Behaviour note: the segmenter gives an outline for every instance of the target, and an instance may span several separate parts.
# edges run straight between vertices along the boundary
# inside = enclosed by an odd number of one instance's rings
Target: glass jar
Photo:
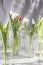
[[[32,41],[32,45],[31,54],[29,49],[30,47],[29,41],[30,42],[29,36],[29,32],[28,30],[28,35],[27,37],[24,30],[21,30],[19,33],[20,37],[19,42],[20,40],[20,46],[19,55],[23,57],[29,57],[30,58],[34,56],[33,53],[34,55],[33,43]]]

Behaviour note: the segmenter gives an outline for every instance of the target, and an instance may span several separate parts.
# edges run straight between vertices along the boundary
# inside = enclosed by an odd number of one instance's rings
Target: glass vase
[[[29,36],[29,32],[28,30],[28,35],[27,37],[24,30],[22,30],[19,32],[20,38],[20,46],[19,55],[22,57],[29,57],[29,58],[33,57],[34,52],[33,45],[33,41],[32,44],[32,49],[30,50],[29,51],[30,47],[30,43],[29,45],[30,40]]]

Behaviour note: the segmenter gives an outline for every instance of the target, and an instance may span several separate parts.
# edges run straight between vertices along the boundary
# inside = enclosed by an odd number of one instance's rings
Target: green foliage
[[[24,30],[26,34],[27,37],[28,35],[27,24],[27,22],[24,22]]]
[[[29,49],[31,53],[32,50],[32,44],[33,36],[37,31],[37,25],[35,23],[34,19],[32,19],[32,27],[30,33],[30,40],[29,45],[30,43],[30,48]]]
[[[16,18],[12,19],[12,15],[11,14],[9,14],[9,19],[11,19],[3,26],[3,24],[0,22],[0,30],[2,35],[2,40],[3,40],[3,48],[4,48],[4,65],[6,65],[7,35],[8,35],[9,22],[11,24],[12,30],[13,31],[13,40],[14,41],[12,45],[12,50],[13,50],[13,53],[12,54],[14,54],[18,46],[18,40],[20,39],[18,38],[18,32],[19,32],[19,29],[21,25],[21,22],[20,22],[21,19],[20,16],[17,16]],[[42,58],[42,54],[41,53],[42,52],[42,42],[41,42],[43,37],[43,18],[40,19],[40,18],[38,18],[38,24],[35,23],[34,19],[32,19],[32,27],[29,33],[27,29],[27,23],[26,22],[24,22],[24,27],[21,29],[24,30],[26,34],[26,36],[29,36],[30,39],[29,45],[30,44],[29,51],[31,52],[32,49],[32,40],[33,40],[33,36],[34,36],[34,34],[37,32],[38,33],[38,44],[39,44],[39,50],[40,50],[40,59]],[[28,33],[30,34],[28,35]],[[20,19],[20,20],[19,20]]]
[[[12,17],[11,14],[9,14],[9,18],[10,18],[10,23],[12,27],[12,31],[13,31],[13,40],[15,41],[13,42],[12,47],[13,48],[13,53],[12,54],[14,54],[16,49],[18,47],[18,31],[19,31],[19,28],[21,24],[21,22],[19,22],[19,16],[17,16],[16,18],[12,19]],[[18,18],[18,19],[17,19]]]
[[[37,30],[37,25],[36,25],[34,20],[33,19],[34,23],[32,23],[32,28],[30,32],[30,36],[32,37]]]
[[[42,44],[43,32],[43,18],[40,19],[39,17],[38,22],[38,41],[40,53],[40,61],[42,57]]]
[[[8,22],[3,26],[0,21],[0,28],[2,35],[3,44],[4,52],[4,65],[6,65],[6,48],[7,46],[6,47],[7,41],[7,36],[8,32],[9,22]]]

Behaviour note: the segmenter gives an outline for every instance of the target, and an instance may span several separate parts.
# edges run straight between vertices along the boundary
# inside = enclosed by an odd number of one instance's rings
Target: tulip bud
[[[35,25],[35,22],[33,18],[32,20],[32,27],[36,26]]]

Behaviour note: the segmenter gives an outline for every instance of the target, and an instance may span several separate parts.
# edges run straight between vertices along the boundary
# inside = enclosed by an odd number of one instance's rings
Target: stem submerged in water
[[[41,43],[39,43],[39,47],[40,53],[40,61],[42,58],[42,47]]]
[[[32,38],[30,38],[30,46],[29,51],[31,54],[32,50]]]
[[[18,35],[17,35],[15,36],[14,37],[14,42],[12,48],[13,46],[13,53],[12,51],[13,54],[11,55],[14,55],[16,51],[18,44]]]
[[[4,65],[6,65],[6,47],[4,45]]]
[[[41,36],[39,34],[38,38],[39,42],[37,43],[39,43],[39,47],[40,55],[40,61],[42,58],[42,45]]]

